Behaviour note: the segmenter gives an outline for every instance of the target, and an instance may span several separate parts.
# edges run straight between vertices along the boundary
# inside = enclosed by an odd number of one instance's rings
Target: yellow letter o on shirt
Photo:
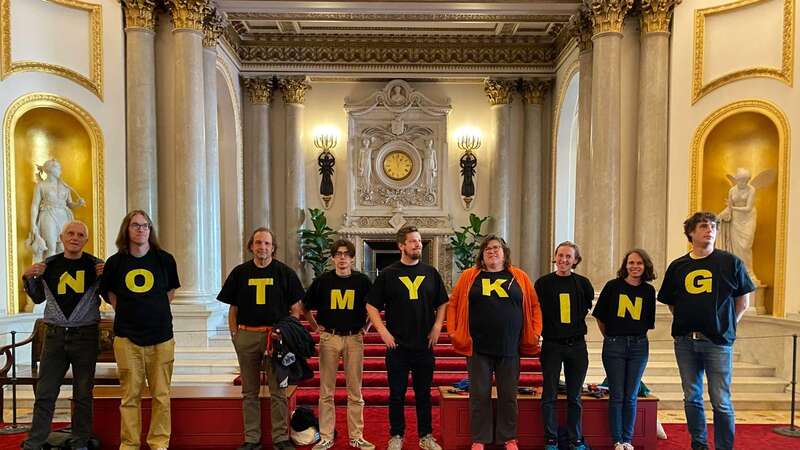
[[[126,286],[132,293],[144,293],[150,291],[154,284],[154,277],[152,273],[145,269],[135,269],[127,273],[125,279]],[[136,276],[141,276],[143,281],[141,284],[137,284]]]

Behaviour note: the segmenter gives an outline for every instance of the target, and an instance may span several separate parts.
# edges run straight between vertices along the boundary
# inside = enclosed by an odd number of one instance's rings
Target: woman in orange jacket
[[[496,433],[497,441],[504,443],[506,450],[517,450],[517,393],[521,355],[532,356],[538,352],[542,323],[541,311],[533,285],[525,272],[512,266],[509,247],[503,239],[495,235],[489,235],[482,242],[475,265],[462,273],[450,297],[447,309],[447,328],[455,351],[466,356],[470,381],[470,420],[472,435],[472,450],[483,450],[485,445],[495,441],[491,401],[492,374],[496,381],[498,404]]]

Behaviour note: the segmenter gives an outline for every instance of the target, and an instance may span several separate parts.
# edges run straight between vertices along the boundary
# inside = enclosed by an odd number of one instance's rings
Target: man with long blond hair
[[[128,213],[123,220],[116,241],[118,252],[107,260],[100,288],[116,311],[114,326],[114,352],[118,366],[122,396],[120,407],[121,425],[121,439],[120,450],[136,450],[140,449],[141,421],[140,407],[142,394],[146,379],[152,398],[152,411],[150,427],[147,437],[147,443],[152,450],[168,449],[171,431],[170,400],[170,388],[174,359],[174,340],[170,305],[176,289],[180,287],[176,264],[173,256],[160,248],[151,218],[143,210],[135,210]]]

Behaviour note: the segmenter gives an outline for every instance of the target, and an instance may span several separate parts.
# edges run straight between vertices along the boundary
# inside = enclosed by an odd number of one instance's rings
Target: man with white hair
[[[50,432],[55,405],[66,371],[72,366],[74,408],[72,427],[73,439],[71,444],[74,449],[86,450],[92,427],[92,393],[98,348],[100,314],[99,279],[104,267],[103,261],[83,251],[88,241],[88,227],[81,221],[71,221],[64,225],[59,236],[65,250],[25,269],[23,276],[24,289],[36,304],[46,302],[43,319],[47,329],[39,370],[40,377],[36,387],[32,427],[22,447],[26,450],[39,450],[46,441]]]

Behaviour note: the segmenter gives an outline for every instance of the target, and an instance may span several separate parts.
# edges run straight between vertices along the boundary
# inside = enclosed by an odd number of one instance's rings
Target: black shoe
[[[260,443],[255,443],[245,442],[236,450],[262,450],[262,447]]]
[[[703,444],[692,444],[692,450],[709,450],[709,448],[707,445]]]
[[[293,444],[289,440],[285,440],[285,441],[278,442],[274,444],[274,448],[278,449],[279,450],[296,450]]]

